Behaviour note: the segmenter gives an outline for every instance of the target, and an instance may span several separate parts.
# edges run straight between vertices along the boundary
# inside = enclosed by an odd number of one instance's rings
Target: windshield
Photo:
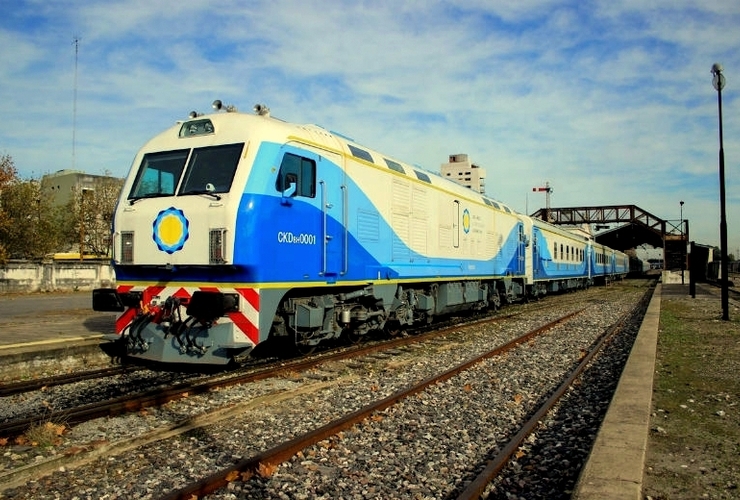
[[[167,196],[173,196],[188,156],[189,150],[185,149],[176,151],[151,153],[145,155],[128,199],[134,199],[146,197]]]
[[[193,150],[183,184],[179,194],[194,194],[207,192],[216,193],[225,193],[229,191],[244,144],[231,144],[231,145],[208,147]]]
[[[165,152],[149,153],[144,156],[128,199],[133,200],[152,197],[174,196],[184,171],[184,179],[178,195],[213,193],[225,193],[230,190],[244,143],[226,145],[198,148],[191,151],[187,149]]]

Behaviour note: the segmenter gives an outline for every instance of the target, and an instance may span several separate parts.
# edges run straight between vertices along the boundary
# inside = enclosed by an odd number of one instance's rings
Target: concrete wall
[[[681,271],[663,271],[662,276],[662,284],[683,284],[688,285],[690,275],[689,271],[684,271],[682,280],[682,275]]]
[[[115,286],[115,274],[109,260],[87,260],[82,261],[76,260],[34,262],[28,261],[11,261],[4,267],[0,268],[0,293],[26,293],[42,291],[63,291],[92,290],[93,288]]]

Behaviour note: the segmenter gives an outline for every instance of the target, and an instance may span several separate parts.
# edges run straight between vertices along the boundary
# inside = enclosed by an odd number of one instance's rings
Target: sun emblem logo
[[[189,236],[189,222],[182,210],[173,207],[160,211],[153,223],[153,238],[159,250],[171,254],[182,249]]]
[[[463,213],[462,223],[464,232],[467,234],[470,230],[471,222],[470,214],[468,209],[465,209]]]

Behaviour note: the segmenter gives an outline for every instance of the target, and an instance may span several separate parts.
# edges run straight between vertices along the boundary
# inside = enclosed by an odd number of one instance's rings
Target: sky
[[[64,169],[125,177],[137,150],[154,135],[188,116],[189,111],[209,112],[215,98],[249,113],[256,102],[267,105],[275,117],[298,123],[314,123],[402,161],[436,172],[451,154],[464,153],[487,172],[486,193],[525,214],[545,206],[545,195],[531,190],[550,182],[552,207],[634,205],[678,227],[681,217],[689,220],[690,240],[718,247],[720,210],[718,94],[712,84],[712,64],[722,63],[726,80],[722,101],[728,252],[740,257],[740,3],[729,0],[508,0],[409,1],[395,0],[244,0],[199,2],[159,0],[0,0],[0,155],[10,154],[22,178],[35,178]]]

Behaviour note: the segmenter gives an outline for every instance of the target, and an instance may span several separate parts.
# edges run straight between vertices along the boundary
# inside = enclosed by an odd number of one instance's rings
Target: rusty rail
[[[316,429],[251,457],[242,460],[230,467],[217,472],[203,479],[165,496],[160,500],[184,500],[201,497],[227,485],[234,478],[249,477],[259,471],[260,467],[268,467],[286,461],[298,452],[358,423],[366,419],[373,414],[389,407],[401,400],[418,393],[430,386],[444,381],[482,361],[507,351],[558,325],[585,310],[581,309],[531,331],[483,354],[476,356],[449,370],[429,378]]]
[[[63,385],[92,379],[124,374],[134,372],[142,369],[141,367],[129,366],[118,366],[84,371],[23,381],[0,384],[0,397],[15,395],[33,391],[48,387]]]
[[[646,293],[636,307],[626,313],[613,325],[605,331],[564,381],[529,419],[519,431],[495,457],[489,461],[484,469],[457,498],[457,500],[476,500],[480,498],[486,487],[491,481],[503,468],[528,436],[537,429],[541,420],[555,405],[586,368],[592,360],[601,350],[605,343],[620,331],[628,319],[641,307],[648,302],[655,287],[651,287]]]
[[[372,345],[360,345],[348,348],[342,351],[328,353],[309,358],[302,358],[282,363],[278,366],[271,366],[246,373],[238,373],[234,376],[224,379],[220,375],[199,383],[185,382],[166,388],[156,388],[139,394],[127,395],[70,409],[58,410],[66,425],[76,425],[99,417],[114,416],[137,411],[149,407],[161,405],[177,400],[187,395],[203,394],[215,389],[271,378],[292,371],[304,371],[330,361],[336,361],[425,341],[435,337],[444,335],[462,327],[499,321],[520,315],[521,313],[512,313],[507,315],[495,316],[462,324],[457,324],[418,335],[396,338]],[[11,438],[17,437],[44,420],[54,419],[54,415],[46,414],[42,416],[33,416],[0,423],[0,437]]]

